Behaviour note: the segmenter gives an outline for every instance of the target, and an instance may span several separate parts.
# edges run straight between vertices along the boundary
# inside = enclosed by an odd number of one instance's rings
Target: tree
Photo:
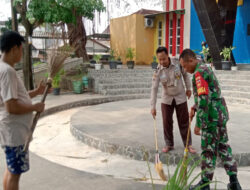
[[[11,18],[8,18],[7,22],[6,20],[4,24],[6,25],[5,26],[1,28],[1,33],[3,33],[9,30],[11,30],[11,26],[12,22],[11,23]]]
[[[70,45],[74,47],[77,57],[83,57],[84,61],[88,59],[85,46],[87,41],[85,28],[81,17],[85,17],[92,20],[94,16],[94,12],[97,11],[99,12],[104,10],[104,6],[102,0],[42,0],[44,1],[38,0],[33,0],[30,4],[30,16],[31,16],[38,20],[43,20],[48,23],[66,23],[68,28],[68,34]],[[42,7],[46,8],[46,12]]]
[[[68,28],[68,34],[70,43],[75,49],[76,53],[79,57],[83,57],[83,61],[87,59],[86,49],[85,48],[87,39],[85,29],[82,21],[82,17],[93,19],[95,11],[104,11],[104,6],[102,0],[28,0],[16,0],[16,8],[17,12],[21,15],[22,21],[26,31],[26,39],[30,36],[32,36],[34,29],[38,26],[43,23],[62,24],[66,23]],[[26,87],[28,86],[31,87],[32,78],[31,73],[31,47],[27,40],[26,40],[24,57],[24,72],[30,73],[28,76],[29,80],[27,79],[26,75],[24,75]]]
[[[28,42],[30,42],[30,38],[32,38],[33,30],[41,24],[43,23],[43,20],[35,20],[28,16],[28,0],[16,0],[14,3],[15,8],[18,13],[19,13],[21,18],[21,22],[25,29],[25,42],[24,47],[23,66],[23,73],[24,83],[27,90],[30,90],[34,88],[33,82],[32,67],[32,62],[31,57],[32,59],[31,43]],[[29,1],[31,3],[32,1],[33,0]]]
[[[12,22],[12,30],[14,31],[18,31],[18,25],[17,14],[16,10],[14,6],[14,0],[11,0],[11,8]]]

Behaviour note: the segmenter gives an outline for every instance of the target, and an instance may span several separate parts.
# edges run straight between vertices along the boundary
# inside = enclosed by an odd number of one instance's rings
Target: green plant
[[[209,63],[213,63],[213,58],[211,56],[208,60],[207,58],[207,62]]]
[[[205,63],[206,62],[208,62],[207,58],[209,54],[209,47],[202,46],[202,51],[199,53],[203,55]]]
[[[111,49],[110,50],[110,55],[109,59],[110,61],[114,61],[115,59],[115,50]]]
[[[220,55],[224,56],[223,57],[223,60],[226,61],[231,61],[231,53],[233,49],[234,49],[236,48],[231,46],[229,47],[224,47],[220,53]]]
[[[153,62],[157,62],[157,58],[154,54],[153,58]]]
[[[126,55],[126,57],[129,61],[133,61],[134,57],[135,57],[135,53],[133,48],[127,48]]]
[[[119,55],[117,58],[118,61],[121,61],[121,57]]]
[[[96,54],[98,55],[94,55],[93,59],[98,63],[99,63],[102,57],[102,55]]]
[[[200,160],[199,160],[195,162],[191,165],[192,158],[190,158],[186,160],[185,161],[181,160],[180,161],[176,168],[176,169],[173,175],[171,177],[169,172],[168,171],[169,179],[164,189],[165,190],[188,190],[189,188],[194,182],[197,179],[201,176],[202,172],[193,177],[191,176],[196,168],[200,165]],[[210,182],[200,186],[202,187],[207,185],[208,184],[214,183],[216,184],[218,182]],[[216,188],[214,189],[216,190]]]
[[[73,55],[75,50],[74,50],[73,46],[72,48],[69,44],[65,44],[62,46],[57,48],[58,51],[64,52],[64,53]]]
[[[56,74],[53,78],[52,81],[52,87],[55,88],[59,88],[60,86],[61,76],[64,75],[64,69],[62,69],[57,73]]]
[[[38,67],[36,66],[40,65],[44,63],[39,61],[37,63],[36,61],[33,65],[34,67]]]

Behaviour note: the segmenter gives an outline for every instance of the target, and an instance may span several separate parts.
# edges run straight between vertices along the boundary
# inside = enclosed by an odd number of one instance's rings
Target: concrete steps
[[[150,68],[131,69],[117,69],[115,70],[105,69],[97,71],[95,70],[90,70],[88,75],[94,79],[94,91],[103,95],[134,95],[139,96],[145,95],[146,97],[150,97],[153,70]],[[250,105],[250,71],[215,71],[217,77],[220,83],[222,91],[223,96],[231,103],[245,104]],[[161,84],[160,86],[158,96],[162,95],[161,94]]]

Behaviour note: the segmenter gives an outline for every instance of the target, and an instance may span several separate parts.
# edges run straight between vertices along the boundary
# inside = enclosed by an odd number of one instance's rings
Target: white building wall
[[[190,48],[190,38],[191,22],[191,1],[189,0],[185,0],[185,9],[184,24],[184,40],[183,49],[188,48]]]
[[[173,10],[173,5],[174,3],[173,2],[175,1],[171,0],[169,2],[169,9],[170,11]]]
[[[177,9],[181,9],[181,0],[177,0]],[[186,1],[188,0],[184,0]]]

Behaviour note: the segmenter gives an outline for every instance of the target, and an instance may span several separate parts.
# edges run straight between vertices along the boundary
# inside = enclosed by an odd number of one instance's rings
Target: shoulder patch
[[[208,84],[205,80],[198,71],[195,75],[195,79],[196,83],[198,96],[203,95],[207,95],[209,94],[208,85]]]

